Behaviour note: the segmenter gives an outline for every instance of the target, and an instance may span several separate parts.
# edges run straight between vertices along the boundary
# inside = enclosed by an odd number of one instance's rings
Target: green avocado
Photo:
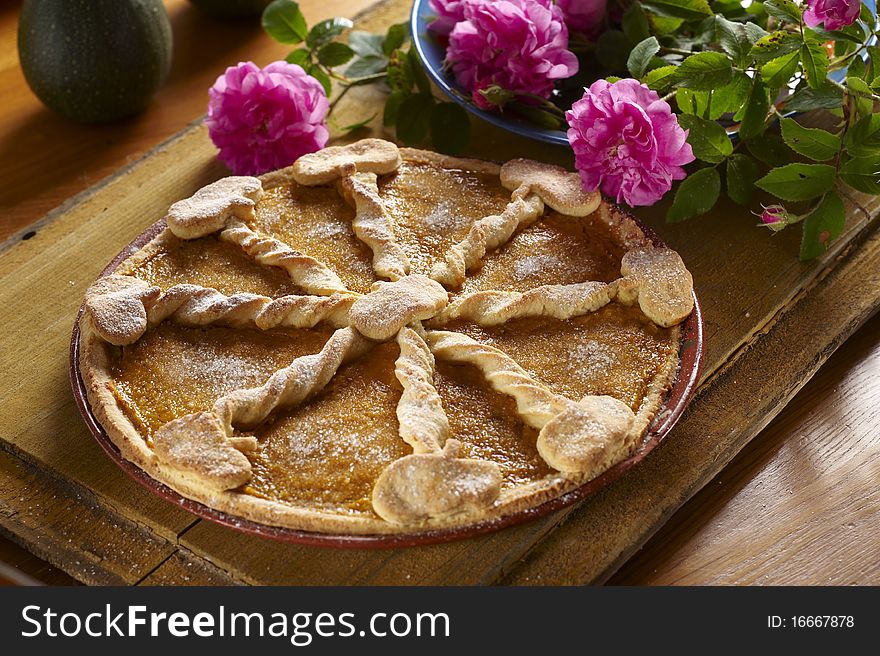
[[[271,0],[188,0],[209,15],[216,18],[226,19],[261,15],[266,6],[270,4]]]
[[[19,58],[26,80],[37,97],[52,110],[77,121],[92,123],[107,122],[137,113],[144,109],[169,72],[172,55],[172,32],[167,13],[161,0],[24,0],[21,12],[18,35]]]

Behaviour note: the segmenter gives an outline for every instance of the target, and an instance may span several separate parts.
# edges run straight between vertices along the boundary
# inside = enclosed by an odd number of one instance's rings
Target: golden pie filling
[[[184,325],[206,310],[205,300],[166,309],[158,322],[150,316],[152,297],[143,303],[151,323],[132,343],[105,349],[108,361],[106,386],[120,410],[151,450],[166,427],[196,414],[218,412],[214,403],[240,390],[261,389],[275,373],[313,356],[312,364],[300,370],[322,382],[292,405],[276,393],[264,393],[275,403],[241,426],[233,413],[230,439],[255,438],[256,448],[242,449],[251,473],[227,492],[327,516],[368,519],[370,529],[380,531],[374,489],[399,463],[440,461],[443,444],[433,444],[429,428],[413,428],[402,401],[413,395],[412,362],[431,367],[422,379],[421,408],[442,409],[459,463],[493,463],[500,491],[496,505],[519,490],[579,477],[553,468],[539,449],[539,430],[515,397],[473,363],[435,353],[431,365],[411,354],[408,366],[398,328],[409,323],[415,344],[431,344],[431,330],[450,331],[505,354],[555,399],[611,396],[637,414],[670,385],[678,363],[679,327],[660,327],[631,299],[613,299],[597,309],[564,320],[550,316],[520,316],[489,326],[466,316],[426,330],[412,317],[401,319],[393,332],[399,337],[385,340],[345,337],[344,320],[318,320],[313,327],[261,323],[263,304],[284,296],[311,296],[281,265],[261,263],[219,233],[180,238],[168,231],[116,271],[136,280],[131,289],[144,290],[144,283],[166,290],[183,283],[208,288],[228,297],[245,292],[266,297],[245,308],[253,314],[236,324],[214,312],[208,325]],[[492,167],[476,170],[406,156],[394,172],[375,175],[375,193],[383,205],[390,235],[408,259],[409,275],[429,276],[481,218],[503,213],[512,197]],[[527,292],[543,285],[574,285],[590,281],[618,284],[626,251],[616,227],[594,213],[579,218],[546,208],[540,217],[516,229],[510,238],[472,265],[460,285],[447,285],[449,304],[479,291]],[[356,212],[331,182],[308,186],[275,177],[256,204],[245,229],[277,240],[325,265],[354,296],[351,326],[360,299],[372,298],[378,276],[373,269],[374,251],[352,230]],[[358,354],[337,363],[325,380],[317,371],[332,339],[355,339]],[[394,300],[375,319],[389,322],[405,303]],[[231,303],[218,296],[221,311]],[[304,527],[321,531],[320,521]],[[430,320],[431,310],[418,317]]]

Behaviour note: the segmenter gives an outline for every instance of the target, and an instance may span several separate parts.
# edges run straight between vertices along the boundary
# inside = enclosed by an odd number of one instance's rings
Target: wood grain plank
[[[744,354],[721,371],[704,389],[665,443],[633,470],[574,511],[568,521],[541,543],[503,582],[510,584],[571,584],[601,582],[607,578],[653,534],[673,512],[722,469],[742,447],[758,433],[798,391],[837,347],[878,309],[876,291],[880,289],[880,231],[875,231],[868,240],[776,319],[760,338],[753,340]],[[855,489],[864,488],[861,473]],[[789,548],[783,552],[791,559],[793,551]],[[816,487],[816,494],[829,491]],[[867,469],[876,472],[876,462]]]
[[[841,347],[758,438],[752,441],[726,468],[678,512],[608,583],[624,585],[733,584],[798,585],[813,584],[877,585],[880,581],[880,502],[876,482],[880,477],[880,451],[876,428],[880,423],[880,316],[875,316]]]
[[[77,486],[69,485],[36,470],[15,457],[0,451],[0,533],[79,580],[89,584],[110,585],[130,584],[140,580],[164,561],[175,550],[172,545],[126,518],[111,512],[88,491]]]
[[[175,585],[192,586],[241,585],[241,583],[207,561],[194,555],[186,549],[177,548],[169,557],[137,583],[137,585],[150,586]]]

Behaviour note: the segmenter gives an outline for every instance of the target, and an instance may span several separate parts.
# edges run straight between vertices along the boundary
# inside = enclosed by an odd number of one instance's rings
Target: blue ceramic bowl
[[[428,31],[427,26],[435,15],[429,4],[429,0],[414,0],[410,22],[413,44],[428,76],[447,97],[478,117],[505,130],[530,138],[549,143],[568,146],[566,131],[543,128],[511,116],[482,110],[473,104],[466,93],[459,90],[450,76],[446,75],[443,70],[443,63],[445,56],[445,47]],[[830,78],[841,83],[846,75],[845,69],[838,69],[829,74]],[[876,15],[876,0],[863,0],[864,4]],[[727,132],[733,137],[736,133],[735,129]]]

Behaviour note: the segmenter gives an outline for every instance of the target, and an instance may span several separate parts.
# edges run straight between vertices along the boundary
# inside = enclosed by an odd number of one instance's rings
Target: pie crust
[[[222,512],[266,524],[309,531],[352,534],[386,534],[468,525],[528,509],[573,490],[634,453],[657,414],[679,368],[680,324],[693,310],[692,278],[675,251],[654,246],[635,221],[595,193],[584,193],[577,174],[529,160],[494,163],[448,157],[370,139],[304,156],[291,167],[260,177],[227,177],[170,206],[164,231],[87,290],[80,327],[80,369],[93,413],[125,458],[182,495]]]

